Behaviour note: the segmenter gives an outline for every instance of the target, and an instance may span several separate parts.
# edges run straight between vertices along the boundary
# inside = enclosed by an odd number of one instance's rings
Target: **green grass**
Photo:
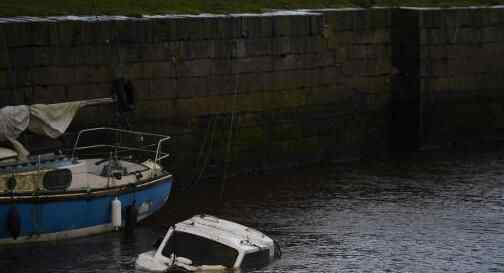
[[[325,8],[364,6],[371,2],[378,6],[442,6],[493,5],[504,4],[504,0],[386,0],[0,0],[0,16],[41,16],[74,14],[79,15],[100,15],[104,14],[113,15],[130,15],[135,16],[143,14],[197,13],[258,12],[275,9]]]

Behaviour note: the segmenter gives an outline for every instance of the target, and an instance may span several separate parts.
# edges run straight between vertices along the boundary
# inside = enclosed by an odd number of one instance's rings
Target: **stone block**
[[[98,24],[97,22],[81,21],[83,22],[79,22],[78,34],[79,33],[80,33],[78,42],[77,43],[78,46],[89,45],[93,45],[97,44],[96,35],[97,31],[96,30]]]
[[[137,36],[137,43],[144,44],[148,44],[153,43],[155,38],[153,37],[157,35],[158,34],[153,32],[153,26],[152,21],[148,20],[135,20],[135,25]]]
[[[84,58],[82,58],[81,64],[96,65],[108,65],[114,62],[114,56],[117,54],[116,49],[110,47],[106,45],[96,45],[94,46],[84,47],[82,53],[87,55],[79,55]],[[137,58],[135,59],[146,60],[145,54],[149,52],[143,48],[137,48],[135,49],[142,52],[135,52],[140,55],[141,58]]]
[[[35,85],[56,85],[71,84],[76,82],[76,75],[79,73],[78,70],[72,67],[61,67],[51,66],[49,67],[41,67],[32,69],[32,83]]]
[[[240,58],[247,57],[248,55],[247,50],[244,39],[235,39],[233,40],[232,53],[232,58]]]
[[[210,42],[207,40],[202,40],[198,41],[187,41],[183,43],[183,58],[188,60],[199,59],[207,59],[214,56],[215,49],[213,48],[214,44],[214,43]]]
[[[172,19],[166,18],[162,18],[164,19],[156,19],[151,21],[151,26],[153,34],[153,43],[156,43],[172,41],[177,40],[176,33],[176,21]]]
[[[242,19],[246,22],[247,28],[247,38],[252,39],[258,39],[264,37],[262,31],[262,23],[261,16],[248,16],[250,17],[245,17]]]
[[[63,102],[67,101],[66,89],[62,86],[47,85],[45,86],[35,86],[33,89],[32,95],[30,99],[35,103],[42,103],[47,104]]]
[[[184,77],[185,78],[180,78],[176,79],[176,89],[177,97],[179,98],[202,97],[208,96],[208,87],[207,89],[208,84],[207,77],[192,77],[188,78]]]
[[[499,25],[501,19],[500,18],[501,15],[499,9],[491,8],[487,9],[483,9],[481,10],[483,18],[483,25],[486,26],[494,26]]]
[[[365,59],[368,57],[368,53],[370,46],[366,45],[358,44],[354,44],[350,49],[350,60],[354,60]]]
[[[206,28],[205,26],[206,24],[206,18],[200,18],[194,17],[196,18],[188,18],[185,22],[186,27],[183,28],[187,31],[188,31],[188,39],[196,41],[201,40],[205,40],[209,38],[205,32]],[[178,23],[177,26],[178,28]]]
[[[203,18],[201,19],[202,21],[200,26],[201,36],[200,38],[203,40],[213,40],[217,39],[218,35],[217,30],[218,32],[217,25],[217,20],[214,18],[211,17],[207,18]]]
[[[294,32],[293,28],[295,27],[291,22],[291,16],[273,16],[273,36],[276,37],[280,37],[291,36]]]
[[[173,55],[172,54],[169,45],[169,43],[161,43],[157,44],[143,45],[142,49],[144,52],[145,60],[148,61],[166,61],[170,60]]]
[[[197,77],[206,76],[210,75],[213,71],[213,64],[212,60],[208,59],[200,59],[196,60],[192,60],[183,62],[176,65],[176,70],[177,76],[190,77]]]
[[[356,60],[348,61],[342,64],[342,74],[349,77],[366,75],[368,66],[367,65],[367,61],[363,59],[359,60]]]
[[[230,59],[216,59],[212,61],[213,65],[211,73],[213,75],[229,75],[233,73],[233,63],[234,61]]]
[[[390,28],[391,24],[391,13],[389,9],[380,8],[378,9],[371,9],[367,12],[369,12],[369,21],[370,29],[376,30],[379,29],[386,29]]]
[[[112,31],[114,31],[114,35],[115,37],[114,42],[118,42],[119,43],[123,46],[129,44],[134,44],[138,43],[138,39],[137,37],[139,34],[136,25],[135,21],[125,20],[117,20],[112,22],[111,23]]]
[[[108,82],[112,81],[114,77],[113,72],[111,67],[107,65],[98,65],[96,66],[80,66],[73,68],[75,71],[75,81],[79,83],[101,83]]]
[[[327,40],[319,36],[312,36],[303,38],[301,38],[305,40],[304,44],[306,53],[316,53],[323,52],[327,51]]]
[[[51,55],[50,57],[51,49],[48,47],[39,47],[31,49],[33,50],[33,61],[32,65],[37,66],[46,66],[50,64],[51,64]],[[0,51],[0,58],[1,60],[1,55],[2,53]],[[1,62],[0,63],[0,67],[2,67]]]
[[[8,71],[4,69],[2,70],[0,70],[0,89],[7,89],[9,87],[8,76]]]
[[[81,100],[97,98],[109,97],[111,93],[112,87],[111,83],[105,83],[103,84],[73,84],[66,87],[66,95],[68,101]]]
[[[434,9],[430,9],[428,10],[423,10],[419,12],[419,27],[422,29],[441,28],[442,25],[443,27],[443,20],[442,22],[443,17],[442,10]]]
[[[32,45],[31,29],[32,23],[24,22],[23,23],[19,22],[20,23],[7,23],[3,24],[4,33],[8,48],[9,47],[24,47]]]
[[[299,69],[307,69],[322,68],[330,66],[333,66],[337,64],[336,60],[335,53],[331,52],[323,52],[325,53],[321,53],[309,54],[299,55],[299,59],[300,58],[302,63],[299,67]]]
[[[488,43],[499,42],[504,41],[504,27],[502,26],[492,26],[488,27],[485,27],[481,29],[481,42],[484,43]]]
[[[168,120],[178,115],[177,111],[179,108],[174,100],[151,100],[147,101],[140,101],[137,105],[136,114],[142,117],[142,122],[150,120]]]
[[[130,78],[133,89],[133,94],[136,101],[147,100],[152,99],[151,90],[151,80],[131,80]]]
[[[333,52],[335,57],[335,61],[338,63],[342,63],[347,61],[350,59],[351,49],[353,47],[349,46],[340,46],[342,47],[337,47],[330,51]]]
[[[386,29],[375,29],[377,30],[373,30],[370,34],[371,36],[371,40],[370,40],[372,44],[389,44],[391,41],[391,35],[390,30]]]
[[[340,32],[336,33],[332,36],[329,39],[329,47],[331,48],[335,48],[341,46],[351,45],[354,44],[355,36],[357,35],[356,32],[350,31],[343,31],[345,32]]]
[[[455,33],[449,33],[447,29],[441,28],[443,29],[424,29],[420,30],[420,44],[423,45],[442,45],[450,43],[453,35]]]
[[[326,11],[328,12],[324,12],[325,21],[329,26],[331,32],[336,32],[349,31],[353,30],[354,20],[353,16],[353,12],[349,11]]]
[[[212,47],[214,52],[213,53],[213,57],[216,58],[223,58],[230,59],[232,56],[233,52],[234,44],[233,40],[214,40],[213,42],[212,40],[213,45]]]
[[[341,96],[339,93],[339,87],[335,86],[327,86],[323,87],[313,87],[307,95],[307,105],[319,105],[317,104],[323,105],[338,102],[341,100]]]
[[[263,57],[257,57],[237,59],[232,63],[233,73],[241,73],[260,72],[264,72],[273,71],[273,58],[269,56]]]
[[[453,38],[450,43],[457,44],[476,44],[480,43],[481,39],[481,33],[479,29],[469,28],[459,28],[457,29],[451,30],[451,29],[448,31],[453,33]]]
[[[262,91],[266,90],[268,85],[265,81],[269,79],[270,78],[264,77],[264,73],[248,73],[246,74],[239,74],[235,79],[236,83],[238,87],[238,92],[242,93],[247,92],[253,92]]]
[[[7,79],[7,87],[11,89],[29,87],[33,85],[33,81],[34,75],[32,69],[33,68],[21,68],[17,69],[5,70]]]
[[[110,45],[114,43],[115,43],[116,37],[116,33],[114,28],[113,21],[101,21],[99,22],[95,22],[92,26],[92,39],[93,39],[90,44],[99,46],[98,45],[102,46],[105,45]],[[59,33],[56,33],[56,37],[59,36]],[[58,45],[58,43],[54,44],[51,45]],[[56,30],[58,30],[57,27]]]
[[[320,15],[316,15],[318,16],[309,16],[309,36],[321,36],[322,32],[322,29],[324,25],[324,16]]]
[[[296,108],[306,105],[306,94],[307,90],[299,89],[292,90],[283,90],[272,92],[268,92],[264,93],[264,104],[268,105],[272,108],[267,110],[279,109],[283,109]]]
[[[153,79],[150,83],[150,89],[149,98],[153,100],[164,99],[169,99],[176,98],[177,96],[176,80],[174,79]]]
[[[318,82],[321,86],[326,85],[342,84],[342,80],[345,76],[345,75],[342,70],[342,68],[338,66],[333,66],[335,67],[328,67],[320,70],[318,76]]]
[[[57,22],[48,22],[49,34],[49,46],[58,46],[59,44],[60,35],[59,30],[59,23]],[[100,25],[102,24],[97,24]]]
[[[209,87],[207,87],[209,95],[214,96],[234,93],[236,88],[237,88],[237,84],[239,80],[238,75],[213,75],[213,76],[207,78],[208,86]]]
[[[233,21],[231,17],[217,17],[216,19],[215,17],[216,23],[216,28],[217,32],[216,39],[219,40],[225,40],[232,39],[233,37]]]
[[[32,47],[17,47],[19,48],[15,48],[9,49],[9,63],[14,69],[19,68],[29,67],[33,65],[34,59],[34,51]]]
[[[273,52],[274,55],[299,54],[303,54],[307,52],[307,47],[308,45],[306,37],[279,37],[281,38],[275,38],[272,40]]]
[[[259,56],[264,56],[273,54],[273,43],[271,39],[267,39],[261,38],[263,39],[251,39],[243,40],[246,56],[254,57]]]
[[[303,63],[304,60],[301,55],[293,55],[289,54],[289,55],[278,56],[273,58],[273,70],[277,71],[288,70],[293,70],[303,68],[304,62]]]
[[[29,34],[31,37],[31,45],[38,46],[46,46],[50,45],[51,35],[50,23],[46,22],[35,22],[37,23],[32,23],[30,29],[31,33]]]
[[[356,31],[360,32],[365,31],[369,31],[371,27],[371,23],[370,10],[364,9],[353,10],[353,30]]]
[[[58,44],[59,46],[64,47],[76,46],[78,45],[81,38],[80,26],[78,22],[74,21],[63,21],[58,24],[58,31],[59,35]]]
[[[144,69],[151,72],[151,77],[155,79],[156,78],[162,78],[175,77],[176,75],[177,64],[174,63],[170,61],[166,62],[157,62],[145,63]]]
[[[311,31],[310,20],[311,17],[315,17],[312,15],[301,15],[299,16],[289,16],[290,21],[291,29],[290,35],[295,36],[307,36],[311,35]]]

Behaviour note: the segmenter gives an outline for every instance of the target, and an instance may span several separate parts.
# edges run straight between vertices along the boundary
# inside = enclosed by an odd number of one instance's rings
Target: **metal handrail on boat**
[[[162,159],[169,157],[170,154],[162,151],[162,144],[172,138],[169,136],[159,134],[142,132],[129,130],[106,127],[99,127],[95,128],[86,129],[79,131],[72,152],[72,158],[76,158],[76,153],[77,151],[93,149],[98,148],[105,148],[125,150],[151,153],[155,153],[154,162],[158,165]],[[83,146],[79,146],[79,142],[83,134],[92,133],[99,131],[104,131],[134,135],[142,137],[147,136],[153,137],[157,137],[157,143],[155,143],[138,148],[139,147],[132,147],[119,145],[101,144]],[[144,148],[152,146],[156,146],[156,148],[151,150]]]

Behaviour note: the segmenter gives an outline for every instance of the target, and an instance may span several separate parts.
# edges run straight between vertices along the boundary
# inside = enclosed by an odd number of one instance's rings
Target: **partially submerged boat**
[[[274,240],[257,230],[244,226],[240,224],[208,215],[196,215],[169,228],[164,237],[155,244],[156,249],[142,253],[136,258],[136,265],[137,269],[156,272],[175,271],[191,271],[222,270],[244,268],[256,268],[266,265],[276,258],[281,256],[280,248]]]
[[[0,148],[0,244],[6,244],[45,241],[90,235],[131,226],[152,214],[163,206],[169,197],[173,181],[172,175],[162,168],[161,161],[170,155],[163,150],[163,145],[171,137],[163,135],[111,128],[96,128],[79,131],[70,153],[55,153],[32,155],[16,138],[25,130],[54,138],[60,136],[67,128],[79,108],[96,102],[82,101],[54,105],[10,106],[0,109],[0,141],[11,142],[10,148],[4,147]]]

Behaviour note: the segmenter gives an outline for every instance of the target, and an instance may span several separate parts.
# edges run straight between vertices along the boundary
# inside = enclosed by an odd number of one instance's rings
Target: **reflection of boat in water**
[[[156,249],[140,254],[136,261],[136,268],[144,270],[160,272],[167,271],[187,271],[220,270],[244,268],[254,268],[266,265],[274,259],[281,256],[280,249],[273,239],[254,229],[209,215],[197,215],[175,225],[168,230],[165,236],[156,243]]]
[[[83,102],[71,102],[54,105],[18,106],[0,109],[0,141],[8,141],[14,149],[0,148],[0,244],[42,241],[84,236],[131,226],[160,209],[168,199],[173,181],[172,176],[161,167],[161,160],[169,155],[163,151],[163,144],[170,138],[162,135],[110,128],[98,128],[79,131],[71,154],[53,154],[31,155],[16,139],[22,131],[28,130],[37,134],[57,137],[65,131],[78,109],[82,106]]]

